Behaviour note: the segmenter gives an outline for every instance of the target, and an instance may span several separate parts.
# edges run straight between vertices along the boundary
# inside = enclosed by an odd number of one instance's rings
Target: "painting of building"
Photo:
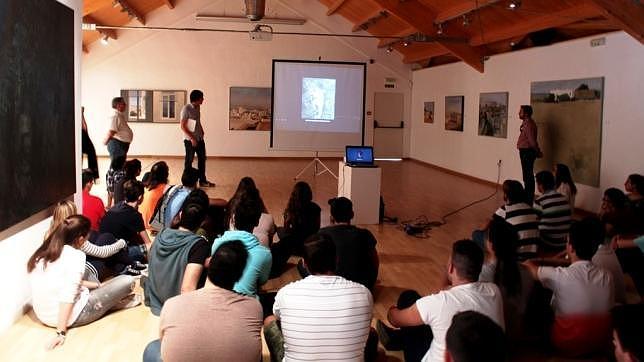
[[[424,123],[434,123],[434,102],[424,102]]]
[[[271,131],[271,88],[245,87],[230,87],[229,125],[229,130],[240,130]]]
[[[445,129],[463,132],[463,118],[464,96],[445,96]]]
[[[480,93],[479,112],[479,121],[478,134],[482,136],[488,136],[502,138],[507,138],[508,106],[508,92],[498,92],[496,93]]]

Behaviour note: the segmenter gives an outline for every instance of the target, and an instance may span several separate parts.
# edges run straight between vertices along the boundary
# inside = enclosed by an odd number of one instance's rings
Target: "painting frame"
[[[271,131],[272,124],[271,120],[272,114],[272,87],[249,87],[231,86],[229,92],[229,131]]]
[[[463,132],[464,128],[464,96],[460,95],[461,96],[445,96],[445,130]]]
[[[435,102],[433,101],[425,101],[423,105],[423,123],[428,124],[432,124],[434,123],[435,113]]]
[[[137,123],[158,123],[162,124],[173,123],[179,123],[181,111],[187,102],[187,90],[159,89],[122,89],[120,93],[126,103],[126,110],[128,122]]]
[[[478,135],[497,138],[507,138],[508,124],[508,108],[509,92],[482,92],[479,96],[479,112]]]

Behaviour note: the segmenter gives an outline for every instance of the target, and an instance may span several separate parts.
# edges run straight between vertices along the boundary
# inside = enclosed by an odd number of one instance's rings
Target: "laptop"
[[[345,155],[346,164],[351,167],[377,167],[374,163],[373,151],[373,147],[369,146],[346,146]]]

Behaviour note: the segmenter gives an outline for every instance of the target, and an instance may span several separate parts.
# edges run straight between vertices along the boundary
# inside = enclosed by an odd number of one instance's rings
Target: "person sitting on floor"
[[[538,191],[542,194],[534,200],[534,207],[539,217],[539,230],[542,243],[542,249],[545,251],[562,251],[566,245],[566,240],[572,220],[572,212],[568,199],[563,195],[556,191],[555,179],[553,174],[549,171],[540,171],[535,177]]]
[[[336,248],[337,258],[337,265],[336,274],[354,282],[360,283],[372,291],[377,279],[379,266],[378,254],[376,248],[377,241],[373,235],[369,230],[356,227],[350,224],[354,214],[351,201],[344,197],[329,199],[329,204],[331,208],[331,226],[320,229],[318,234],[326,236],[334,242]]]
[[[262,312],[260,303],[254,298],[243,296],[233,291],[233,285],[239,280],[247,263],[248,253],[241,242],[235,240],[226,243],[219,247],[213,256],[208,269],[208,280],[204,288],[170,298],[166,301],[161,312],[160,323],[160,338],[149,343],[144,352],[143,362],[204,361],[214,360],[225,361],[256,362],[261,360],[262,349],[260,336]]]
[[[252,234],[252,230],[257,226],[261,213],[261,208],[257,199],[249,197],[245,197],[238,202],[232,213],[231,225],[232,229],[227,231],[220,237],[216,239],[212,247],[213,255],[220,246],[232,240],[240,240],[244,245],[249,254],[248,262],[241,278],[235,283],[234,290],[241,294],[249,296],[256,296],[260,287],[268,281],[272,260],[271,251],[260,243],[256,236]]]
[[[150,223],[151,229],[157,232],[165,228],[175,228],[179,221],[178,216],[183,206],[186,199],[190,193],[198,187],[197,184],[199,177],[199,171],[192,167],[184,169],[181,179],[182,184],[169,187],[164,193],[157,203]]]
[[[145,189],[142,201],[139,207],[139,211],[143,218],[145,227],[147,230],[151,229],[150,222],[154,213],[157,204],[164,194],[168,185],[169,168],[165,161],[158,161],[151,168],[147,185]]]
[[[128,253],[132,262],[137,261],[142,262],[146,261],[147,252],[150,248],[152,243],[145,229],[143,217],[137,209],[142,200],[143,194],[143,186],[141,182],[135,180],[126,182],[124,186],[125,201],[116,205],[107,212],[103,218],[100,225],[100,233],[111,233],[116,239],[124,239],[128,244]]]
[[[125,182],[132,180],[136,180],[141,173],[142,167],[140,160],[136,159],[132,159],[125,162],[124,168],[124,177],[114,184],[114,204],[117,204],[125,200],[123,189],[123,186]]]
[[[115,205],[114,198],[115,185],[119,183],[125,176],[124,165],[126,161],[126,156],[124,155],[122,156],[117,156],[111,161],[110,166],[106,174],[107,205],[108,209]]]
[[[397,305],[390,307],[387,316],[389,322],[400,330],[394,330],[378,320],[377,327],[380,340],[386,349],[403,349],[406,361],[426,361],[439,362],[444,360],[445,350],[445,337],[454,315],[463,311],[472,310],[486,315],[503,329],[505,325],[504,320],[502,295],[498,287],[492,283],[478,282],[484,258],[482,249],[472,240],[458,240],[453,245],[447,268],[446,289],[434,294],[421,298],[416,291],[405,291],[400,295]]]
[[[445,362],[502,362],[507,360],[507,355],[506,338],[503,329],[490,318],[480,313],[473,311],[464,311],[454,315],[452,322],[446,333],[446,347]]]
[[[140,299],[132,293],[135,284],[133,277],[124,275],[119,276],[104,284],[82,280],[85,269],[85,254],[78,250],[85,241],[90,230],[90,221],[82,215],[73,215],[67,218],[51,232],[30,258],[27,264],[27,269],[31,276],[32,305],[37,318],[46,325],[56,328],[56,335],[48,345],[49,350],[65,343],[67,328],[80,326],[90,323],[100,318],[111,309],[135,306],[140,303]]]
[[[555,181],[556,190],[567,198],[572,211],[575,207],[575,200],[577,192],[577,188],[573,180],[572,175],[568,166],[564,164],[559,163],[555,165],[554,171]]]
[[[236,191],[232,198],[228,201],[227,205],[228,215],[227,219],[230,220],[230,212],[235,208],[235,204],[247,193],[256,193],[260,203],[262,212],[258,225],[254,228],[253,233],[258,239],[262,245],[270,248],[273,237],[276,231],[276,228],[273,217],[268,211],[262,199],[254,181],[251,177],[243,177],[239,183]]]
[[[644,176],[639,174],[630,174],[625,183],[625,189],[627,193],[627,196],[633,205],[634,209],[638,209],[644,207]]]
[[[593,235],[595,243],[599,245],[591,260],[593,264],[610,272],[613,281],[615,302],[618,304],[622,304],[626,303],[626,294],[624,274],[615,252],[610,245],[610,239],[605,239],[605,228],[601,221],[597,217],[592,217],[587,219],[588,235]]]
[[[641,342],[644,341],[644,330],[642,327],[644,324],[644,304],[637,305],[628,305],[615,307],[612,311],[614,355],[617,362],[637,362],[644,361],[644,344]]]
[[[197,204],[186,204],[180,213],[179,229],[164,228],[156,237],[149,254],[148,277],[144,285],[145,295],[145,304],[149,306],[154,315],[159,315],[166,300],[174,296],[195,290],[198,288],[206,260],[210,255],[210,247],[206,239],[194,233],[204,219],[206,210]]]
[[[90,194],[95,178],[94,170],[87,169],[82,171],[82,181],[83,185],[82,198],[83,212],[81,213],[91,221],[91,230],[98,231],[101,220],[105,213],[105,207],[102,200],[98,197]]]
[[[554,323],[551,330],[551,339],[553,346],[564,354],[570,356],[580,356],[602,350],[610,338],[610,310],[614,304],[614,284],[610,272],[593,264],[590,260],[597,250],[599,241],[596,228],[592,226],[594,221],[588,218],[573,224],[570,230],[569,241],[566,246],[566,254],[571,263],[569,267],[559,267],[539,266],[533,261],[528,261],[524,263],[530,270],[533,277],[541,282],[544,287],[552,290],[552,305],[554,312]]]
[[[304,245],[304,262],[311,275],[301,280],[289,284],[278,290],[273,307],[273,316],[268,316],[264,322],[264,335],[271,354],[271,361],[309,360],[314,361],[371,361],[377,347],[377,340],[373,335],[370,352],[365,350],[370,332],[373,303],[372,296],[368,289],[362,285],[348,280],[335,274],[337,256],[334,242],[324,235],[315,235]]]

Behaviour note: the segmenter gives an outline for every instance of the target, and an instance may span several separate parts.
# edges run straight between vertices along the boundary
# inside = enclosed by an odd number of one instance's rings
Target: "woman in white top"
[[[557,191],[563,195],[568,199],[570,206],[571,210],[574,210],[575,204],[575,198],[577,193],[577,189],[575,184],[572,178],[571,173],[568,167],[564,164],[555,164],[555,178]]]
[[[39,320],[49,326],[56,327],[56,335],[50,343],[49,349],[64,344],[67,329],[89,323],[98,319],[111,309],[134,306],[140,303],[140,298],[133,296],[134,281],[133,277],[124,275],[116,277],[103,285],[82,280],[85,268],[85,254],[78,250],[85,241],[90,228],[90,221],[82,215],[72,215],[64,220],[45,240],[28,261],[27,268],[31,275],[32,295],[32,303],[34,311]]]

